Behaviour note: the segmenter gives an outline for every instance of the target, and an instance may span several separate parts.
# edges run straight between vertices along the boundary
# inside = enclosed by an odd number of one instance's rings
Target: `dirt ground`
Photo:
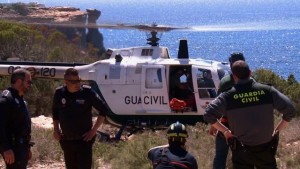
[[[36,163],[34,164],[30,163],[28,164],[28,168],[26,169],[65,169],[64,162],[60,162],[54,161],[52,162],[46,162]],[[99,161],[101,167],[96,168],[99,169],[112,169],[112,167],[108,164],[104,164],[104,163]],[[0,169],[4,169],[5,167],[5,165],[1,157],[0,165]]]

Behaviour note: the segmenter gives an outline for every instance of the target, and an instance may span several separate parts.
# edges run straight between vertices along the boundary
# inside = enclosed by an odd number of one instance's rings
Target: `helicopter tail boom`
[[[30,71],[33,78],[46,78],[59,79],[63,79],[63,77],[65,70],[72,67],[85,65],[86,64],[76,63],[63,63],[43,62],[20,62],[16,61],[10,62],[3,61],[1,62],[0,63],[0,75],[8,76],[11,75],[14,70],[21,68],[28,69],[26,70]]]

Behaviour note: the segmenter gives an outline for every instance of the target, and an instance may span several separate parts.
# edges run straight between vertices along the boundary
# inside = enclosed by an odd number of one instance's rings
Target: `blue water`
[[[292,0],[253,0],[249,2],[248,0],[214,0],[213,2],[205,0],[165,0],[161,2],[154,0],[91,0],[87,1],[73,0],[40,0],[36,1],[47,6],[73,6],[84,10],[88,8],[94,8],[101,10],[102,14],[98,22],[109,24],[123,23],[130,24],[150,24],[154,22],[160,25],[164,25],[180,27],[189,27],[189,29],[179,30],[175,30],[163,33],[161,38],[160,45],[169,47],[172,58],[176,57],[179,39],[188,39],[189,53],[191,58],[201,58],[227,61],[231,52],[238,51],[243,52],[250,66],[254,70],[260,68],[270,69],[285,78],[290,74],[294,74],[297,80],[300,81],[300,1]],[[141,46],[146,44],[146,31],[133,30],[99,29],[104,37],[104,44],[106,48],[114,48],[136,46]],[[6,1],[0,0],[0,2],[8,2]],[[21,2],[28,2],[27,0]]]

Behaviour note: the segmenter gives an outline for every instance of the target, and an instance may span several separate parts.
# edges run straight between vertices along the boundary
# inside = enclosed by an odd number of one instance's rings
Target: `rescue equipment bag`
[[[187,105],[185,101],[183,100],[178,100],[180,99],[173,98],[172,100],[171,98],[170,105],[171,109],[175,111],[183,111],[183,110],[186,106]]]

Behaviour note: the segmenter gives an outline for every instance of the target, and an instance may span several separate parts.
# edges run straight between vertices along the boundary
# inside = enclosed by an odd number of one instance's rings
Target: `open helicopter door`
[[[213,73],[213,72],[210,68],[206,67],[195,66],[193,65],[192,67],[193,83],[195,94],[196,103],[198,112],[204,112],[204,110],[209,103],[217,96],[217,89],[214,80],[216,77]]]
[[[170,112],[168,92],[166,83],[165,68],[164,66],[160,65],[144,65],[142,66],[141,97],[141,102],[146,113],[163,113]]]

